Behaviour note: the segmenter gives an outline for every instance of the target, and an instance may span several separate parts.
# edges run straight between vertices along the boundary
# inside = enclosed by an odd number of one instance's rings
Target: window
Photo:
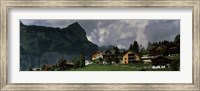
[[[126,58],[125,59],[126,61]]]

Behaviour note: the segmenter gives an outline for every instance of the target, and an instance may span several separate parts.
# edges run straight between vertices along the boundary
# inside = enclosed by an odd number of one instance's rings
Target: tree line
[[[174,45],[180,47],[180,34],[176,35],[176,36],[173,41],[163,40],[164,41],[152,42],[148,42],[147,48],[143,48],[145,47],[141,45],[139,45],[137,41],[134,41],[134,42],[130,44],[129,49],[130,50],[135,52],[141,55],[141,56],[147,54],[148,54],[148,49],[150,49],[150,47],[160,45],[169,46]]]

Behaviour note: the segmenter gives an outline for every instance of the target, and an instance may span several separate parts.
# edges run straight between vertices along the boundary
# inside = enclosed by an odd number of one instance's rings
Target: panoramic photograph
[[[20,71],[180,71],[180,20],[172,19],[119,19],[109,20],[95,19],[89,20],[55,19],[19,19],[20,33]]]

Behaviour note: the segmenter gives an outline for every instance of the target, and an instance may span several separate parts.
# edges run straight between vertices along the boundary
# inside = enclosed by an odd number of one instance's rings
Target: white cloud
[[[121,49],[127,48],[126,47],[120,44],[116,46]]]
[[[103,26],[99,27],[100,25],[104,23],[105,22],[99,22],[97,28],[98,29],[93,30],[90,34],[88,38],[92,37],[92,42],[99,45],[100,46],[104,45],[107,46],[111,45],[115,45],[121,48],[129,48],[129,45],[135,40],[137,40],[140,44],[145,45],[147,45],[147,40],[143,32],[145,28],[148,23],[148,21],[142,20],[118,20],[106,26]],[[99,34],[95,36],[91,34]],[[96,41],[97,40],[99,41]]]
[[[123,33],[120,35],[120,39],[124,39],[132,36],[134,35],[131,33],[127,33],[129,32],[125,33],[127,32]]]
[[[86,35],[86,36],[89,41],[93,41],[92,38],[92,36],[90,36]]]
[[[24,24],[29,25],[42,25],[52,27],[58,27],[63,28],[77,21],[79,22],[79,23],[85,30],[86,31],[88,40],[100,46],[104,45],[106,46],[113,45],[117,46],[121,48],[129,48],[130,44],[134,41],[136,40],[137,42],[145,47],[146,47],[149,41],[154,42],[154,41],[167,40],[172,40],[176,35],[180,33],[180,21],[178,20],[138,20],[134,19],[134,20],[88,20],[33,20],[27,19],[29,20],[21,20]]]

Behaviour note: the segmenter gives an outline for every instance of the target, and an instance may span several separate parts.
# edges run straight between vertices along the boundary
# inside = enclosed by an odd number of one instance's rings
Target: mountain
[[[75,56],[79,56],[81,52],[85,53],[87,59],[90,59],[91,53],[96,50],[98,50],[98,46],[87,39],[85,30],[80,26],[78,22],[76,22],[72,24],[67,27],[62,29],[58,28],[42,26],[28,25],[24,25],[21,21],[20,23],[20,70],[27,70],[29,66],[30,67],[39,67],[44,64],[55,64],[57,60],[63,58],[67,60],[72,60]]]

